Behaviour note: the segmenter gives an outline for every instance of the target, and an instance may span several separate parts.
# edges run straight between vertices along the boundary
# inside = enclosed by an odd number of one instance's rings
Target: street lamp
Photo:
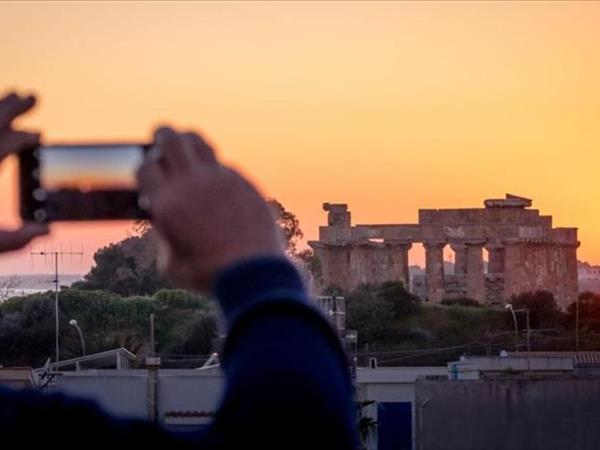
[[[518,344],[518,325],[516,315],[514,310],[512,306],[512,304],[506,304],[505,308],[512,313],[513,321],[514,322],[515,334],[516,341]],[[515,350],[519,350],[517,346]]]
[[[524,312],[526,315],[526,328],[527,356],[528,370],[530,370],[530,331],[529,308],[524,308],[515,310],[510,302],[509,304],[506,304],[505,308],[511,312],[513,318],[515,329],[515,336],[517,341],[516,350],[518,350],[518,325],[516,315],[517,312]]]
[[[347,330],[345,335],[347,346],[348,344],[352,345],[353,354],[352,361],[352,377],[354,383],[356,379],[357,363],[358,363],[357,358],[357,354],[358,332],[355,330]]]
[[[84,337],[80,327],[75,319],[70,319],[69,324],[77,329],[80,339],[82,351],[82,356],[86,356],[85,343]]]

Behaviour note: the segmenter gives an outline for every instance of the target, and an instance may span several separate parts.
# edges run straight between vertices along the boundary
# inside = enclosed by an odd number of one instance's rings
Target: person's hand
[[[257,256],[284,255],[281,234],[266,203],[254,187],[238,173],[219,164],[211,147],[198,134],[188,133],[180,134],[169,128],[161,128],[155,134],[155,144],[150,156],[139,171],[140,191],[148,200],[153,225],[164,242],[162,270],[181,285],[205,291],[210,289],[218,272],[230,264]]]
[[[19,130],[13,129],[12,123],[16,117],[29,111],[35,105],[35,100],[34,96],[20,97],[16,93],[11,93],[0,100],[0,163],[4,158],[10,154],[16,153],[39,142],[40,134]],[[46,225],[34,223],[25,223],[21,228],[14,231],[0,230],[0,253],[21,248],[31,241],[35,237],[48,233],[48,229]]]

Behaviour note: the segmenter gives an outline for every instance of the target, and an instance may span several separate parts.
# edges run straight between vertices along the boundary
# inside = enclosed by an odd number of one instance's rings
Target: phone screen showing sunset
[[[107,146],[50,146],[42,148],[39,153],[40,165],[40,179],[42,187],[51,192],[76,190],[82,192],[116,190],[131,190],[136,189],[136,172],[143,159],[143,147],[132,145],[121,145]]]

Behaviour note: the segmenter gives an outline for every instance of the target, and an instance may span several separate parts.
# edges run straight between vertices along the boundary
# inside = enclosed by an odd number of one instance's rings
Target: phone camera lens
[[[34,190],[32,195],[35,200],[41,202],[45,201],[47,199],[48,195],[46,190],[41,188],[38,188]]]
[[[34,219],[38,222],[44,222],[47,218],[47,214],[45,210],[43,209],[39,209],[35,210],[33,215]]]
[[[145,195],[140,195],[138,199],[138,205],[140,209],[145,211],[150,209],[150,202],[149,198]]]

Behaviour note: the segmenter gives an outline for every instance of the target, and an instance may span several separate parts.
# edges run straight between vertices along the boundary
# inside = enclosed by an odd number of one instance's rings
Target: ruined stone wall
[[[445,285],[444,300],[455,300],[460,299],[467,298],[466,277],[464,273],[459,274],[445,275]]]
[[[401,281],[408,289],[408,260],[405,261],[401,252],[394,248],[383,245],[364,245],[353,248],[351,252],[351,269],[353,280],[353,287],[363,284],[379,284],[388,281]]]
[[[315,254],[319,260],[321,269],[321,280],[318,281],[322,288],[335,287],[339,287],[346,290],[351,284],[352,273],[350,270],[350,246],[319,246],[314,248]]]
[[[393,246],[373,243],[366,243],[361,245],[329,246],[322,248],[315,248],[316,255],[321,262],[322,272],[322,285],[327,286],[337,286],[347,291],[355,289],[362,284],[380,284],[387,281],[401,281],[408,290],[409,285],[408,262],[407,253]]]
[[[501,304],[505,301],[504,292],[504,275],[500,274],[487,274],[485,283],[486,295],[485,293],[487,303],[492,305],[497,304]]]
[[[413,242],[422,242],[425,249],[425,298],[432,303],[447,299],[467,297],[482,303],[501,303],[513,295],[528,291],[545,290],[552,292],[561,307],[565,308],[576,299],[578,288],[576,250],[578,245],[576,228],[552,228],[552,216],[541,216],[538,210],[530,209],[531,200],[507,194],[505,199],[489,199],[484,202],[485,208],[419,210],[419,224],[352,225],[350,212],[345,204],[323,204],[328,214],[328,226],[319,228],[319,241],[309,242],[321,262],[323,286],[338,286],[348,291],[364,283],[378,284],[387,281],[399,281],[409,286],[408,252]],[[455,275],[448,277],[444,272],[443,250],[449,245],[455,253]],[[482,248],[486,248],[489,256],[488,273],[484,274]]]
[[[578,288],[576,261],[576,246],[557,245],[553,243],[514,243],[506,246],[505,279],[504,297],[507,299],[514,295],[529,291],[544,290],[551,292],[557,301],[558,306],[564,309],[570,304],[576,300]]]

